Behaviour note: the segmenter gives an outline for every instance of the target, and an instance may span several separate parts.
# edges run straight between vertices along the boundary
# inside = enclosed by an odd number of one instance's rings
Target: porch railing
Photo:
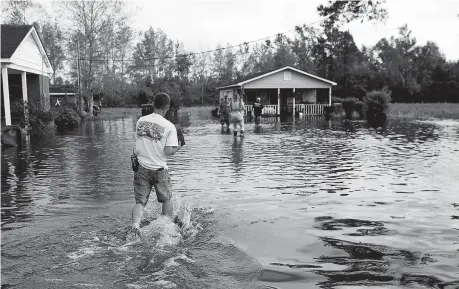
[[[264,107],[262,111],[262,115],[277,115],[277,105],[264,105]],[[253,105],[245,105],[244,112],[244,116],[251,114]]]
[[[323,115],[324,113],[324,107],[328,106],[328,104],[296,104],[295,107],[295,111],[297,112],[301,112],[305,115]]]
[[[250,115],[252,111],[252,105],[245,105],[244,110],[244,116]]]
[[[276,105],[265,105],[262,111],[262,114],[265,115],[276,115],[278,114],[277,109],[278,106]]]
[[[323,115],[324,113],[324,108],[329,105],[327,104],[296,104],[295,107],[295,111],[297,112],[301,112],[305,115]],[[278,105],[265,105],[262,111],[262,115],[277,115],[278,113],[277,109]],[[244,116],[246,116],[252,113],[252,105],[245,105],[244,112]]]

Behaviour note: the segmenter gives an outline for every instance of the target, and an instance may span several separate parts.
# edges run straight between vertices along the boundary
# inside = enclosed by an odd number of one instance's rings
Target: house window
[[[284,80],[291,80],[291,72],[289,71],[284,71]]]

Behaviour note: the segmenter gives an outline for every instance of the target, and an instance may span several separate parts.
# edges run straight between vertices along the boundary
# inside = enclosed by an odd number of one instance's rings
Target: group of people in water
[[[153,188],[156,195],[157,201],[162,204],[162,215],[169,216],[178,226],[183,226],[183,222],[174,212],[172,200],[172,189],[170,176],[166,159],[178,152],[185,144],[184,137],[180,130],[167,117],[171,104],[169,95],[159,92],[154,98],[152,110],[146,107],[142,109],[142,116],[138,120],[136,126],[136,143],[134,152],[131,157],[132,167],[134,174],[133,183],[135,204],[132,210],[132,224],[126,238],[132,240],[140,237],[140,225],[143,217],[144,209],[148,202]],[[232,100],[228,100],[227,95],[219,106],[219,111],[222,129],[226,123],[227,130],[232,123],[234,136],[244,136],[244,116],[245,104],[239,95],[235,94]],[[255,121],[258,125],[263,108],[259,97],[252,108],[255,116]]]
[[[239,136],[244,137],[244,114],[245,106],[244,102],[240,96],[236,93],[231,101],[228,101],[228,97],[226,94],[224,98],[220,103],[219,108],[220,121],[223,129],[224,127],[225,123],[228,131],[230,130],[230,122],[233,126],[233,135],[236,136],[239,130]],[[252,108],[255,118],[255,123],[259,124],[260,119],[263,108],[264,107],[262,103],[260,98],[257,98]]]

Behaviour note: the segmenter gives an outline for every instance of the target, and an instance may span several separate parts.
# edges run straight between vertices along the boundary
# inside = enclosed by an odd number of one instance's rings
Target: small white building
[[[307,115],[321,115],[325,106],[331,105],[331,98],[332,86],[337,84],[335,82],[319,77],[298,69],[288,66],[287,66],[244,80],[234,84],[217,88],[220,102],[226,95],[230,101],[236,92],[243,96],[246,107],[246,113],[252,111],[252,105],[255,101],[257,97],[260,97],[264,107],[262,114],[267,115],[280,115],[293,114],[296,112],[301,112]]]
[[[2,125],[12,125],[11,106],[11,102],[15,100],[23,100],[28,102],[34,100],[38,102],[42,111],[49,111],[50,107],[49,94],[49,79],[53,73],[53,69],[48,58],[39,35],[33,26],[29,25],[1,25],[1,79],[2,117]]]

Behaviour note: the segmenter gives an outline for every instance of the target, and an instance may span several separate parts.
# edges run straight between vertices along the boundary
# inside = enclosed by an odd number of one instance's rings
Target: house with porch
[[[36,101],[42,111],[49,111],[50,107],[49,90],[49,79],[53,73],[53,69],[48,58],[40,38],[34,26],[28,25],[1,25],[1,78],[2,126],[8,126],[13,124],[12,113],[27,113],[21,112],[12,111],[11,103],[16,100],[31,101]]]
[[[331,105],[332,86],[337,84],[335,82],[322,78],[290,66],[286,66],[241,81],[237,83],[217,88],[219,100],[222,101],[226,95],[230,101],[236,92],[243,97],[245,104],[245,114],[251,113],[253,104],[258,96],[265,107],[264,108],[261,115],[293,115],[300,112],[306,115],[323,115],[325,106]]]

